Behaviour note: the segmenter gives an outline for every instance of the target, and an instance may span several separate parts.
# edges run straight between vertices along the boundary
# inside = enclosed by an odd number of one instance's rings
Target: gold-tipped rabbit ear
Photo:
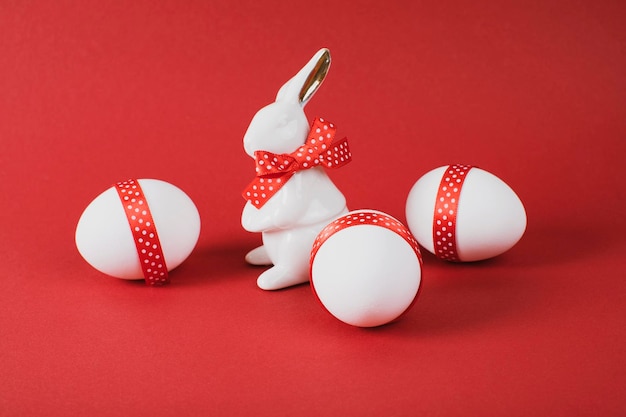
[[[324,48],[318,52],[319,56],[315,65],[309,74],[300,91],[299,96],[299,100],[302,106],[304,106],[317,90],[326,76],[330,67],[331,61],[330,50]]]

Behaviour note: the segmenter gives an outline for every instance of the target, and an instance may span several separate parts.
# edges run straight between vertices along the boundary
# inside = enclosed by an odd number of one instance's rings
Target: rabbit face
[[[254,151],[261,150],[272,152],[277,154],[286,153],[290,153],[294,151],[305,142],[309,129],[308,121],[301,107],[297,104],[282,102],[275,102],[259,110],[252,120],[244,136],[243,140],[244,150],[249,156],[254,158]]]

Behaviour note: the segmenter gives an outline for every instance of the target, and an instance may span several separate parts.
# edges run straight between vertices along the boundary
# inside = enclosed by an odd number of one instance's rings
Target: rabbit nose
[[[254,150],[251,146],[250,143],[244,140],[244,149],[245,153],[251,157],[254,157]]]

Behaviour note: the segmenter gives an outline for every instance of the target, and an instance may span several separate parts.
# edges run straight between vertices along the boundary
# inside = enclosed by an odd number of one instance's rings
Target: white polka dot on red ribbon
[[[433,223],[433,238],[435,255],[439,258],[450,261],[460,261],[457,251],[456,240],[456,221],[459,198],[462,186],[468,173],[473,166],[457,164],[448,166],[443,175],[439,187],[435,207]]]
[[[163,285],[169,282],[168,272],[161,246],[153,219],[146,200],[138,181],[134,179],[129,180],[117,183],[115,186],[121,201],[130,226],[140,262],[145,281],[148,285]]]
[[[417,256],[421,266],[422,259],[418,243],[406,226],[394,218],[383,213],[370,211],[357,212],[349,213],[337,219],[329,224],[319,233],[314,242],[311,253],[310,262],[310,268],[312,268],[313,261],[320,247],[333,235],[338,232],[347,228],[362,225],[373,225],[385,228],[401,236],[411,247]]]

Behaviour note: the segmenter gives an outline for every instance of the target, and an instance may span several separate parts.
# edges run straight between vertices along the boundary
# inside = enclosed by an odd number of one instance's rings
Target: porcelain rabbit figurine
[[[319,136],[318,143],[304,112],[304,107],[322,83],[330,66],[330,51],[324,48],[317,52],[305,66],[291,79],[281,87],[274,102],[259,110],[253,118],[243,138],[244,151],[256,160],[257,170],[256,185],[251,184],[244,192],[244,197],[248,200],[243,210],[241,221],[244,229],[251,232],[262,232],[263,245],[249,252],[245,258],[248,263],[256,265],[274,265],[258,277],[257,285],[264,290],[276,290],[309,281],[309,261],[311,248],[317,235],[328,223],[348,211],[345,198],[326,174],[322,166],[332,167],[334,163],[341,165],[351,159],[346,141],[341,145],[320,142],[327,137]],[[278,174],[283,173],[289,167],[300,166],[282,178],[271,175],[259,179],[260,171],[267,169]],[[319,118],[315,130],[323,135],[327,130],[334,132],[333,124]],[[318,150],[326,153],[313,162],[308,156],[318,144]],[[261,204],[256,198],[267,197],[265,193],[274,190],[274,194]],[[268,165],[271,161],[275,162],[273,168]]]

